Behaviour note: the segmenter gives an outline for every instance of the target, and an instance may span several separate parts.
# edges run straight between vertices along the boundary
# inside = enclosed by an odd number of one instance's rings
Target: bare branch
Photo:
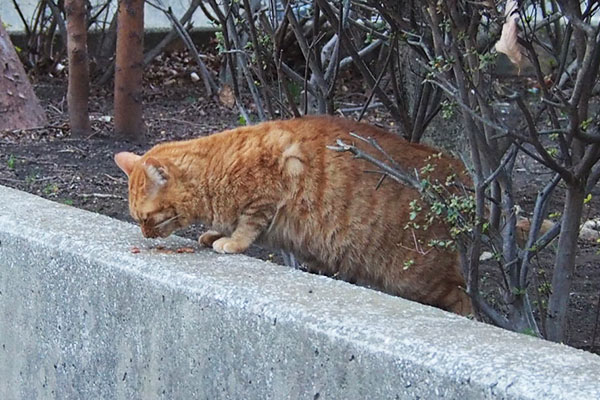
[[[529,140],[534,146],[539,155],[543,158],[545,165],[559,173],[564,180],[571,183],[574,179],[573,173],[557,163],[554,159],[546,150],[539,140],[535,123],[529,111],[522,98],[519,94],[516,93],[509,98],[515,101],[525,118],[529,134]]]
[[[542,226],[547,207],[548,202],[552,193],[560,181],[561,179],[560,174],[556,174],[552,180],[545,186],[543,190],[538,193],[533,213],[533,218],[530,223],[529,234],[528,239],[523,250],[522,259],[520,268],[519,285],[522,288],[527,287],[527,280],[529,268],[529,263],[534,254],[542,250],[550,241],[549,241],[547,237],[544,246],[541,237],[536,243],[536,238]]]

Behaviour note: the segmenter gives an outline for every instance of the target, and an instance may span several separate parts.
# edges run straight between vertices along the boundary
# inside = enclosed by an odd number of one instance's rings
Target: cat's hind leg
[[[206,247],[212,247],[214,242],[219,239],[226,235],[223,234],[213,230],[209,230],[209,231],[204,232],[198,239],[199,244]]]
[[[450,311],[460,315],[466,316],[473,313],[473,309],[471,300],[467,293],[465,293],[463,289],[459,287],[455,287],[453,290],[446,294],[443,299],[440,300],[439,307],[448,311]]]

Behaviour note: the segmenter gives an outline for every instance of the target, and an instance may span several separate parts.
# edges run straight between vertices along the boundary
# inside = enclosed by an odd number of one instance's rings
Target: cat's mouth
[[[159,237],[164,238],[170,235],[174,231],[180,227],[178,220],[180,216],[176,215],[153,225],[146,224],[142,224],[141,227],[143,236],[147,238],[155,238]]]

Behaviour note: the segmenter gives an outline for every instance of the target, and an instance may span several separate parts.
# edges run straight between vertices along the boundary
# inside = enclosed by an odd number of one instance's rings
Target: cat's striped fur
[[[306,117],[284,121],[276,121],[243,127],[192,140],[159,144],[142,156],[122,152],[115,156],[116,162],[129,176],[131,215],[140,222],[144,235],[149,237],[166,236],[176,229],[200,221],[212,229],[198,238],[201,243],[223,253],[243,253],[254,241],[294,253],[311,270],[462,314],[471,313],[471,301],[465,293],[457,255],[453,251],[427,246],[431,239],[449,239],[447,228],[437,221],[426,230],[406,227],[410,219],[409,202],[420,198],[416,190],[386,179],[376,188],[382,175],[368,172],[376,168],[365,161],[354,159],[351,154],[326,149],[340,138],[372,153],[373,149],[349,136],[349,132],[372,137],[407,171],[418,170],[429,162],[427,158],[440,152],[423,144],[413,144],[373,126],[335,117]],[[442,154],[436,161],[432,176],[444,181],[449,174],[464,174],[462,162]],[[423,225],[424,211],[411,222]]]

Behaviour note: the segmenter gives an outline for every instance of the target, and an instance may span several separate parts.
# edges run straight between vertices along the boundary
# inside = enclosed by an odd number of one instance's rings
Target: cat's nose
[[[141,225],[141,228],[143,236],[147,238],[154,238],[158,237],[158,234],[155,229],[146,225]]]

